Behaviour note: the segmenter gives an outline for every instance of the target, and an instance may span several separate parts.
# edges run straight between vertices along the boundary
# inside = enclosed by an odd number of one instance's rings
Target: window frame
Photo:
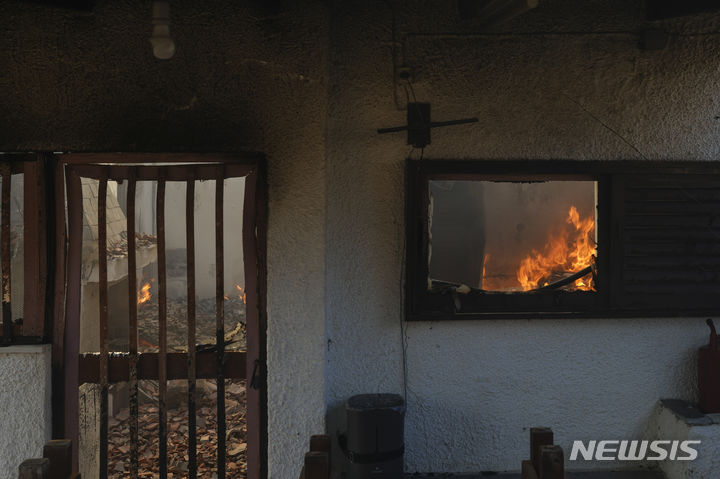
[[[48,290],[47,277],[53,245],[50,230],[55,226],[47,221],[48,197],[52,192],[48,192],[44,186],[48,167],[48,155],[40,153],[11,152],[0,154],[0,163],[9,167],[11,176],[23,173],[23,292],[22,297],[10,297],[11,304],[20,300],[23,305],[23,313],[21,318],[12,318],[10,332],[5,325],[0,326],[0,346],[20,345],[49,343],[52,335],[50,310],[47,306],[53,292]],[[11,282],[18,280],[11,277]]]
[[[520,160],[408,160],[406,170],[406,252],[405,319],[409,321],[484,319],[528,319],[702,316],[716,314],[717,309],[705,304],[693,309],[686,307],[663,309],[623,307],[623,298],[627,297],[623,289],[624,248],[623,225],[624,200],[621,190],[623,180],[629,175],[720,174],[720,167],[709,162],[685,161],[670,161]],[[484,294],[475,291],[468,294],[457,293],[452,288],[442,291],[428,291],[428,224],[429,182],[431,180],[507,180],[511,181],[594,180],[598,186],[597,203],[598,259],[597,292],[573,292],[557,290],[540,293],[494,293]]]

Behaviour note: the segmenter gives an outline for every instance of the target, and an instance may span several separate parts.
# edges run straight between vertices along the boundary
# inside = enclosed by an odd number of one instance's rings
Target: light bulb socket
[[[169,3],[167,2],[157,1],[153,3],[153,24],[169,24],[170,15],[169,14]]]
[[[153,47],[153,53],[156,58],[165,60],[172,58],[175,52],[175,46],[174,42],[170,36],[169,25],[169,2],[153,2],[153,16],[152,20],[153,28],[153,32],[150,41]]]

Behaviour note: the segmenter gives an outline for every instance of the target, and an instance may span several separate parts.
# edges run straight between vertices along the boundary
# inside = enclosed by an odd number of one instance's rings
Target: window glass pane
[[[157,352],[159,347],[158,314],[157,252],[156,221],[156,203],[157,181],[138,181],[136,185],[135,202],[136,257],[136,268],[138,331],[138,348],[140,352]]]
[[[234,350],[246,350],[245,331],[246,304],[247,298],[244,271],[243,240],[243,221],[245,178],[229,178],[224,181],[224,208],[223,213],[224,255],[225,325],[225,337],[228,342],[227,349]]]
[[[23,318],[24,314],[24,174],[16,174],[11,176],[11,209],[10,213],[11,231],[11,252],[12,256],[11,265],[11,293],[12,311],[13,319]]]
[[[79,353],[94,352],[99,352],[100,348],[99,339],[99,306],[98,267],[99,263],[98,248],[98,180],[81,178],[83,204],[82,219],[83,223],[81,280],[80,344]]]
[[[10,224],[10,241],[11,297],[12,319],[17,320],[24,317],[24,203],[24,174],[13,174],[11,179]],[[2,312],[0,307],[0,323],[3,321]],[[0,193],[3,186],[1,177],[0,180]]]
[[[545,287],[557,289],[594,291],[593,271],[596,257],[596,183],[592,181],[501,182],[486,181],[430,181],[430,277],[434,284],[445,282],[490,291],[515,292],[530,291]],[[567,279],[576,274],[581,276],[563,284]]]

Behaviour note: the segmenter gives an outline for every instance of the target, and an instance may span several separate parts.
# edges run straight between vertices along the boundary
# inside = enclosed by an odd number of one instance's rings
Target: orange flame
[[[242,301],[245,305],[246,304],[247,296],[246,298],[246,293],[241,285],[237,284],[239,285],[236,285],[236,289],[237,289],[239,293],[238,296]]]
[[[145,283],[138,292],[138,296],[137,303],[139,305],[144,303],[151,299],[151,295],[150,290],[151,286],[150,283]]]
[[[572,228],[566,228],[550,236],[545,244],[543,252],[533,251],[522,260],[517,272],[517,278],[521,287],[526,291],[547,285],[553,272],[568,273],[577,272],[593,264],[596,253],[596,248],[594,240],[594,222],[592,218],[581,219],[575,206],[571,206],[566,221]],[[590,291],[594,290],[593,278],[586,276],[575,281],[573,286],[575,290],[583,290]]]

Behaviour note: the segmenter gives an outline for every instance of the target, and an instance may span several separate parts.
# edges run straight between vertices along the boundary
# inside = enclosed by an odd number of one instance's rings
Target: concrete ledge
[[[51,351],[51,344],[38,344],[36,345],[15,345],[0,347],[0,355],[7,354],[43,354]]]
[[[660,440],[692,440],[701,441],[699,445],[695,446],[699,456],[693,461],[660,461],[659,466],[668,479],[717,479],[720,468],[720,414],[705,415],[693,404],[683,400],[671,399],[662,399],[658,403],[649,422],[648,438]]]
[[[683,400],[671,399],[662,399],[660,402],[662,406],[675,414],[679,419],[683,421],[689,426],[702,426],[716,424],[720,424],[720,413],[712,414],[704,414],[696,405]]]

